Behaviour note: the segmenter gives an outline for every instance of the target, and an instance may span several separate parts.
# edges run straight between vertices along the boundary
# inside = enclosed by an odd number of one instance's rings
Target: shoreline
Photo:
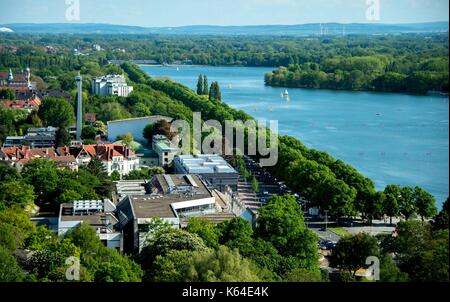
[[[376,93],[399,94],[419,96],[428,96],[449,97],[449,93],[442,92],[436,91],[430,91],[424,94],[420,93],[404,92],[400,92],[377,90],[358,90],[340,89],[322,88],[300,87],[295,87],[272,85],[264,84],[265,86],[274,88],[287,89],[296,89],[319,90],[323,90],[336,91],[362,93]],[[188,65],[184,64],[135,64],[139,66],[150,67],[223,67],[230,68],[234,67],[251,68],[277,68],[275,67],[256,66],[234,65],[208,65],[192,64]]]
[[[399,93],[379,91],[360,91],[328,89],[301,88],[291,88],[294,89],[299,89],[319,91],[328,91],[334,93],[341,93],[348,94],[346,93],[357,94],[372,94],[381,96],[386,95],[395,95],[400,96],[400,95],[420,97],[436,97],[444,100],[444,97],[435,93],[423,95],[417,94]],[[256,119],[254,112],[247,110],[243,109],[239,109],[235,107],[229,102],[224,99],[224,102],[228,104],[232,108],[238,110],[242,110],[248,114],[253,118]],[[432,195],[437,199],[436,205],[440,208],[445,200],[444,196],[438,198],[435,194],[441,195],[443,193],[436,193]],[[286,132],[284,134],[292,137],[298,140],[303,142],[300,137]],[[368,173],[360,167],[356,169],[361,173],[367,177]],[[358,166],[358,164],[351,161],[346,160],[344,161],[354,167]],[[343,158],[334,154],[331,151],[330,154],[337,159],[344,160]],[[318,148],[306,143],[304,143],[307,147],[312,149],[316,149]],[[267,86],[269,87],[277,89],[277,88],[281,89],[283,87],[277,86]],[[374,181],[377,188],[381,190],[383,188],[378,187],[379,183]],[[206,67],[206,65],[199,65],[203,67]],[[169,74],[165,76],[170,78]],[[375,179],[372,175],[371,179]],[[168,69],[168,73],[169,71],[172,69]],[[183,85],[181,82],[177,82]],[[216,66],[210,66],[213,67],[218,67]],[[189,86],[188,88],[192,90]],[[320,151],[325,151],[324,149]]]

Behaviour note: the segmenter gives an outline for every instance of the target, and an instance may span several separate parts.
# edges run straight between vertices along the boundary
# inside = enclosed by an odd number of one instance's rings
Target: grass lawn
[[[352,234],[343,228],[341,227],[329,227],[328,230],[332,232],[341,237],[347,236]]]

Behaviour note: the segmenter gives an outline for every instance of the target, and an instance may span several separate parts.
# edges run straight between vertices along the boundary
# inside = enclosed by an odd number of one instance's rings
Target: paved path
[[[340,237],[334,233],[328,230],[327,231],[323,230],[322,230],[326,223],[322,222],[313,222],[305,221],[308,227],[309,228],[317,235],[322,239],[326,240],[330,240],[334,242],[335,242],[339,241]]]

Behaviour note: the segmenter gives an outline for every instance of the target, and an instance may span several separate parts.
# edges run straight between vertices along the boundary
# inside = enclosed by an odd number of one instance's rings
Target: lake
[[[264,86],[264,74],[273,68],[192,66],[140,66],[152,77],[168,77],[195,90],[199,74],[207,74],[209,81],[218,81],[221,88],[223,101],[234,108],[243,110],[257,119],[279,120],[279,133],[296,137],[309,147],[330,153],[334,157],[352,165],[360,172],[374,181],[377,189],[382,190],[388,184],[398,184],[404,186],[420,186],[435,195],[439,209],[449,194],[449,105],[447,96],[420,96],[401,94],[303,89],[288,89],[290,101],[280,95],[286,89]]]

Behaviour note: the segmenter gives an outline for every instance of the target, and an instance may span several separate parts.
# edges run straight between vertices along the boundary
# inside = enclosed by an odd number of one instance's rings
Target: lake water
[[[449,108],[448,97],[438,96],[419,96],[400,94],[302,89],[288,89],[290,100],[280,97],[285,88],[272,88],[264,85],[264,74],[273,68],[231,67],[189,66],[141,66],[152,77],[169,77],[195,90],[199,74],[206,74],[210,82],[218,81],[221,87],[223,101],[237,109],[241,109],[258,119],[267,119],[278,120],[280,133],[296,137],[309,147],[328,152],[334,157],[352,165],[363,174],[375,182],[377,189],[382,190],[388,184],[396,184],[412,186],[419,185],[434,195],[440,208],[449,193]]]

